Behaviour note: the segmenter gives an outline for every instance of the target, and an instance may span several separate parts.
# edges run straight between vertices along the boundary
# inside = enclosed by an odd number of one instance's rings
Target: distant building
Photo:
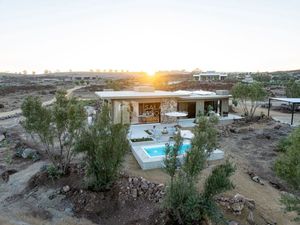
[[[194,79],[201,81],[212,80],[224,80],[227,76],[227,74],[225,73],[221,73],[213,71],[209,71],[205,72],[201,72],[197,74],[195,74],[193,75]]]
[[[253,78],[252,77],[250,74],[246,74],[248,75],[245,75],[245,77],[242,81],[242,83],[249,83],[250,84],[254,82]]]

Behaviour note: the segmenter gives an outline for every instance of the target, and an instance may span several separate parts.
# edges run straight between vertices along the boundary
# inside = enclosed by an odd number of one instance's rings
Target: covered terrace
[[[277,101],[286,102],[290,104],[291,106],[291,120],[290,124],[293,125],[294,121],[294,115],[296,110],[298,106],[299,104],[300,106],[300,98],[283,98],[271,97],[270,99],[269,97],[268,112],[268,116],[270,116],[271,101],[274,100],[272,101]]]

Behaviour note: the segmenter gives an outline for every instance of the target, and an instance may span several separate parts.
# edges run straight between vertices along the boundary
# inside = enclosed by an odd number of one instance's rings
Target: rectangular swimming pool
[[[154,146],[144,147],[143,146],[144,151],[151,157],[165,156],[166,145],[152,145]],[[183,143],[180,148],[179,153],[179,155],[182,155],[191,148],[191,144],[189,143]]]

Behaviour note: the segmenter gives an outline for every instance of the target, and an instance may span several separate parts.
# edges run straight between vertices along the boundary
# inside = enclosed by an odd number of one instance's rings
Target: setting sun
[[[146,72],[148,76],[152,76],[151,77],[155,75],[156,73],[156,71],[154,70],[147,70]]]

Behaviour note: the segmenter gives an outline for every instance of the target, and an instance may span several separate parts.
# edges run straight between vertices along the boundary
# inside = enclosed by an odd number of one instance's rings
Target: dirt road
[[[15,110],[14,110],[6,112],[1,112],[0,115],[0,120],[16,116],[20,115],[22,111],[20,110],[22,109],[17,109]],[[71,95],[74,91],[82,88],[86,86],[77,86],[73,88],[67,90],[67,94],[66,95],[67,97],[71,96]],[[47,106],[53,104],[55,102],[55,98],[52,98],[51,100],[43,102],[43,106]]]

